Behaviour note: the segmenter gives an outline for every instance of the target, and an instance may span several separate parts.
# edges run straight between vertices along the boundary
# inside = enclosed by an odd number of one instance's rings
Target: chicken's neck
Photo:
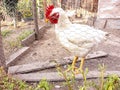
[[[55,28],[58,28],[56,29],[61,28],[61,29],[64,28],[69,27],[71,23],[69,19],[65,13],[61,13],[59,17],[58,23],[55,25]]]

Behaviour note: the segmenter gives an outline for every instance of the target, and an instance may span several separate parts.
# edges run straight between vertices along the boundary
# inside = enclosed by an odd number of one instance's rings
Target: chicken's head
[[[54,10],[55,9],[53,5],[51,5],[47,7],[46,10],[46,15],[45,13],[46,17],[47,21],[48,20],[53,24],[57,24],[58,22],[59,17],[59,13]]]

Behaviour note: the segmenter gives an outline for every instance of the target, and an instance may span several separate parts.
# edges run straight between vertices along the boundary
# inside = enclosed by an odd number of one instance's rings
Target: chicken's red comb
[[[54,5],[49,5],[46,9],[46,14],[45,14],[47,19],[48,19],[50,14],[54,8]]]

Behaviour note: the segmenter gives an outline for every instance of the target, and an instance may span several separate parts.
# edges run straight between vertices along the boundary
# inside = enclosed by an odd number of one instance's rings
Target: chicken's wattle
[[[59,13],[54,13],[53,15],[49,16],[49,19],[52,24],[57,24],[58,23]]]

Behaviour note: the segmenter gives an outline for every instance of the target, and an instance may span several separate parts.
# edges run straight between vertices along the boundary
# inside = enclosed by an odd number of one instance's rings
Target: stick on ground
[[[10,67],[9,66],[8,73],[12,74],[19,73],[25,73],[35,71],[47,69],[52,68],[56,66],[56,63],[53,62],[49,60],[45,61],[47,62],[38,62],[30,64],[18,65]],[[107,56],[108,54],[102,51],[98,51],[91,54],[87,54],[89,55],[86,57],[86,60],[98,58]],[[66,58],[62,60],[55,60],[59,65],[63,65],[72,63],[72,58],[68,58],[70,59]],[[80,60],[81,59],[77,60],[80,61]]]

